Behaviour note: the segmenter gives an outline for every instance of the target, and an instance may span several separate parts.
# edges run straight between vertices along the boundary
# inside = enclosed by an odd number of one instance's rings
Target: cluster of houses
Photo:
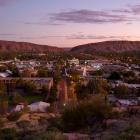
[[[127,99],[121,99],[116,97],[112,94],[111,93],[108,97],[108,99],[111,104],[120,108],[126,108],[126,109],[131,106],[136,106],[140,105],[140,98],[134,99],[133,98]]]
[[[66,60],[69,64],[69,68],[75,70],[79,71],[81,73],[81,77],[85,78],[85,79],[89,80],[95,76],[90,75],[91,73],[96,71],[103,70],[104,74],[100,76],[103,79],[107,79],[111,72],[115,71],[119,71],[120,72],[125,70],[126,71],[133,71],[138,78],[140,78],[140,66],[133,64],[129,64],[112,62],[109,60],[104,59],[88,60],[80,60],[76,58],[74,58],[70,60]],[[16,67],[21,73],[26,70],[31,73],[37,73],[38,68],[40,67],[44,67],[48,69],[50,71],[54,70],[56,62],[56,60],[47,62],[47,61],[30,60],[26,61],[21,61],[17,59],[9,61],[2,61],[0,62],[0,66],[11,64],[16,66]],[[58,97],[64,104],[66,100],[75,98],[74,89],[71,85],[67,86],[66,82],[67,81],[63,80],[58,84]],[[130,97],[129,99],[117,99],[113,94],[109,96],[109,101],[117,106],[121,106],[126,107],[134,105],[138,105],[140,101],[138,96],[135,100]],[[53,85],[53,78],[49,78],[31,77],[23,77],[22,79],[25,81],[30,81],[34,82],[37,86],[39,88],[41,88],[44,84],[48,86],[50,90]],[[12,85],[20,79],[16,77],[12,77],[12,71],[8,70],[4,71],[6,72],[0,72],[0,82],[1,82],[7,85]],[[109,81],[112,87],[116,87],[120,85],[124,85],[128,87],[129,88],[133,88],[139,90],[140,88],[140,83],[135,84],[127,83],[123,81],[119,81],[115,80],[116,81]],[[33,104],[33,105],[43,106],[43,102],[38,102],[40,103]],[[21,105],[16,108],[16,110],[21,109],[22,109],[23,105]],[[32,103],[29,107],[32,111],[34,107],[32,108],[32,107]],[[68,70],[65,70],[65,75],[67,71]]]
[[[135,64],[130,64],[124,63],[118,62],[120,63],[113,62],[106,60],[102,59],[98,60],[86,60],[82,61],[82,63],[76,59],[72,60],[74,61],[71,61],[77,70],[82,72],[81,75],[88,81],[92,78],[94,78],[94,76],[90,75],[90,72],[94,71],[103,70],[104,72],[104,73],[100,78],[107,80],[113,89],[114,88],[122,85],[127,87],[129,89],[133,89],[132,92],[135,90],[135,91],[140,92],[140,83],[126,83],[126,81],[120,80],[108,80],[107,77],[113,72],[120,72],[120,73],[125,71],[127,72],[132,71],[139,80],[140,80],[140,66]],[[111,104],[121,109],[128,109],[129,107],[133,107],[140,106],[140,93],[136,95],[135,93],[131,93],[131,95],[127,95],[127,98],[116,98],[114,94],[110,94],[108,97],[109,100]],[[139,108],[140,110],[140,107]]]
[[[119,63],[113,62],[109,60],[105,59],[85,60],[80,60],[76,58],[72,58],[74,59],[66,60],[69,63],[70,67],[79,71],[83,72],[83,71],[85,68],[86,67],[87,74],[93,71],[102,70],[104,70],[106,72],[118,71],[122,71],[127,70],[125,71],[133,70],[138,76],[140,69],[140,67],[137,65],[133,64],[129,65],[124,63]],[[0,66],[10,64],[15,65],[18,70],[22,73],[23,71],[27,70],[32,73],[36,73],[38,68],[40,67],[44,67],[51,71],[52,70],[54,69],[57,62],[56,61],[58,60],[50,61],[34,60],[20,61],[20,60],[15,58],[14,60],[6,61],[2,61],[0,62]],[[0,77],[8,77],[13,74],[12,73],[10,70],[8,70],[4,72],[0,72]]]

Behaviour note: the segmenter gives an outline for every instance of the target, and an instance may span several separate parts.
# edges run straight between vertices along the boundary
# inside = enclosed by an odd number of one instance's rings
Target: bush
[[[47,132],[34,135],[24,136],[26,137],[22,140],[32,140],[30,139],[35,140],[68,140],[66,136],[64,136],[61,132],[55,131],[51,132],[53,131],[49,131]]]
[[[53,103],[57,100],[57,86],[55,84],[50,90],[50,94],[47,100],[48,102]]]
[[[0,140],[18,140],[16,130],[12,128],[8,128],[0,130]]]
[[[139,135],[140,133],[140,124],[133,124],[128,126],[117,135],[112,138],[111,140],[136,140],[136,135]]]
[[[37,89],[37,87],[35,83],[30,81],[23,81],[18,85],[23,89],[24,89],[25,92],[29,95],[33,95],[33,94]]]
[[[53,113],[56,112],[56,108],[54,104],[50,104],[52,105],[47,109],[49,113]]]
[[[115,96],[121,98],[123,98],[127,97],[130,93],[130,91],[128,87],[124,85],[120,85],[116,87],[115,86],[114,92]]]
[[[48,117],[42,117],[44,116],[40,117],[39,121],[38,119],[39,125],[43,126],[45,126],[43,125],[48,126],[49,122],[48,121]]]
[[[58,117],[59,118],[52,118],[48,119],[49,125],[47,130],[52,130],[50,131],[55,130],[62,130],[63,129],[62,126],[62,119]]]
[[[110,80],[120,80],[121,78],[121,76],[119,72],[112,72],[110,76],[107,78]]]
[[[14,93],[12,97],[12,104],[16,105],[19,104],[19,103],[24,101],[22,96],[18,93]]]
[[[8,108],[8,100],[4,97],[0,97],[0,114],[3,114],[7,112]]]
[[[3,127],[5,122],[4,121],[4,120],[0,118],[0,127],[2,128]]]
[[[113,140],[136,140],[134,136],[129,134],[124,133],[120,133],[122,134],[116,136],[110,139]]]
[[[37,77],[48,77],[48,70],[43,68],[41,69],[39,69],[37,73]]]
[[[62,115],[62,120],[63,126],[65,130],[74,130],[87,127],[87,126],[91,126],[96,122],[101,122],[105,119],[108,118],[111,113],[111,108],[108,103],[107,104],[103,97],[99,96],[96,96],[91,99],[83,101],[78,105],[69,107],[66,107]]]
[[[7,119],[10,121],[16,121],[21,117],[22,113],[23,112],[13,112],[11,113],[7,116]]]
[[[89,95],[89,89],[84,85],[82,85],[78,83],[75,88],[76,89],[77,97],[80,101],[81,100],[87,98]]]
[[[25,130],[26,129],[28,129],[26,128],[30,126],[30,121],[26,120],[21,120],[23,121],[20,121],[16,123],[18,127],[19,127]]]

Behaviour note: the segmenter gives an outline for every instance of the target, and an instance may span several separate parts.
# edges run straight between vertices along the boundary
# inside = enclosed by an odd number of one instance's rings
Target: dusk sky
[[[71,47],[82,44],[86,43],[90,43],[108,40],[140,40],[140,0],[0,0],[0,40],[22,41],[27,42],[31,42],[41,44],[51,45],[61,47]]]

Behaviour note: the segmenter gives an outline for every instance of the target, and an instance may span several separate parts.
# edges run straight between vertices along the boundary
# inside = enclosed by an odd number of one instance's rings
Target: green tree
[[[16,121],[21,117],[22,113],[23,112],[13,112],[11,113],[7,116],[7,119],[10,121]]]
[[[83,85],[79,83],[77,84],[75,88],[77,96],[78,99],[82,99],[86,98],[90,95],[97,94],[101,94],[105,96],[106,97],[110,90],[110,87],[108,83],[106,82],[108,81],[97,79],[92,79],[94,80],[90,80],[87,85]]]
[[[37,77],[48,77],[48,71],[49,70],[45,69],[41,68],[43,69],[39,69],[37,73]]]
[[[25,69],[23,72],[22,70],[21,77],[31,77],[32,75],[31,71],[28,69]]]
[[[61,74],[59,73],[55,73],[53,76],[54,82],[56,85],[60,82],[61,78]]]
[[[3,114],[7,112],[8,108],[8,99],[6,97],[2,97],[1,99],[0,97],[0,113]]]
[[[26,93],[32,95],[37,89],[37,87],[33,82],[27,81],[23,83],[23,87],[22,87]]]
[[[71,70],[70,72],[69,70],[70,77],[71,75],[71,80],[75,82],[77,82],[79,80],[80,76],[80,75],[79,71],[75,70]]]
[[[125,71],[123,74],[124,77],[135,77],[135,73],[132,71]]]
[[[85,85],[81,85],[79,82],[78,85],[77,83],[75,89],[77,97],[80,101],[81,100],[87,98],[89,95],[89,90]]]
[[[2,114],[7,112],[8,106],[8,100],[6,94],[6,86],[4,84],[0,83],[0,113],[2,113]]]
[[[22,96],[18,93],[14,93],[12,96],[12,104],[16,104],[15,105],[20,103],[21,102],[25,101],[24,100]]]
[[[6,96],[6,88],[5,84],[1,83],[0,84],[0,96],[3,97],[1,96]]]
[[[11,128],[6,128],[1,130],[0,131],[0,140],[18,140],[17,133],[15,129]]]
[[[112,72],[110,76],[107,78],[110,80],[120,80],[121,78],[121,77],[120,73],[116,72]]]
[[[58,87],[54,86],[50,89],[50,93],[48,98],[48,102],[52,103],[56,101],[57,99],[57,88]]]
[[[10,67],[9,65],[9,70],[12,71],[12,76],[15,77],[20,77],[20,73],[17,67],[13,65],[11,65]]]
[[[128,87],[124,85],[122,85],[115,87],[114,92],[114,93],[117,97],[126,98],[127,95],[129,95],[130,91]]]
[[[103,74],[103,70],[97,70],[93,72],[92,71],[91,75],[96,76],[102,76]]]
[[[41,89],[42,96],[43,95],[46,99],[47,101],[50,95],[50,93],[47,85],[43,85]]]
[[[6,66],[0,66],[0,72],[4,72],[8,69],[7,68]]]
[[[48,95],[49,91],[49,90],[47,85],[43,85],[41,90],[42,94]]]
[[[90,80],[87,85],[88,90],[89,88],[89,93],[92,94],[107,94],[109,90],[109,86],[107,82],[108,81],[97,79],[92,79],[94,80]]]

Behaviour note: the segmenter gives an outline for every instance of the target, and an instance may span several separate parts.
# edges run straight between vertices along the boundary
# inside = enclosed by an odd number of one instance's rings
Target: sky
[[[109,40],[140,40],[140,0],[0,0],[0,40],[5,40],[25,42],[30,42],[40,44],[44,44],[53,46],[64,47],[73,47],[82,44],[91,43]]]

